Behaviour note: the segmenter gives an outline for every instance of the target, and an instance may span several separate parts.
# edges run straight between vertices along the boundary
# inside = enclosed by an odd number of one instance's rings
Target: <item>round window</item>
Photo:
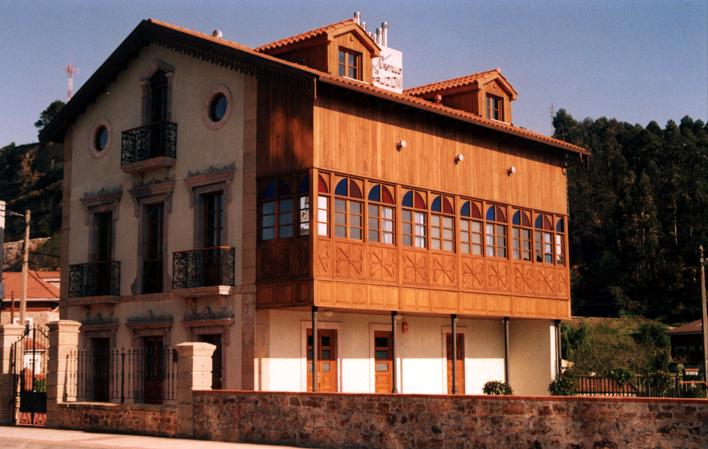
[[[223,93],[218,93],[212,97],[209,107],[209,115],[210,119],[214,122],[219,122],[225,117],[228,106],[228,101],[226,97]]]
[[[95,150],[99,152],[103,151],[106,147],[108,142],[108,136],[109,138],[108,130],[106,126],[100,125],[96,130],[94,137],[94,146]]]

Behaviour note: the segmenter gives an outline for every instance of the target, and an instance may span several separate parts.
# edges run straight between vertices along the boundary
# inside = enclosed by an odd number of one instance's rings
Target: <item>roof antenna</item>
[[[70,64],[66,66],[65,71],[67,74],[67,101],[71,100],[73,93],[73,87],[74,75],[79,73],[79,68]]]

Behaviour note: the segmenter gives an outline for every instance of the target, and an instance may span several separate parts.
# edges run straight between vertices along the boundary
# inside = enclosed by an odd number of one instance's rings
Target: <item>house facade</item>
[[[154,20],[142,21],[41,134],[41,140],[64,142],[65,164],[62,268],[61,317],[80,321],[83,348],[166,348],[187,340],[215,343],[213,387],[275,391],[321,391],[479,394],[487,380],[508,381],[518,394],[544,394],[558,370],[558,323],[570,316],[567,201],[565,167],[588,154],[586,150],[512,125],[511,104],[518,94],[498,69],[397,92],[372,85],[372,64],[385,48],[379,34],[371,34],[354,18],[252,49],[214,35],[202,34]]]

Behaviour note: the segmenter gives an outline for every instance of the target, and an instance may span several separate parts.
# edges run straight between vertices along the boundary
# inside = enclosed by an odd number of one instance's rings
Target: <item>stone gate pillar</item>
[[[212,356],[217,346],[208,343],[196,342],[187,342],[176,345],[178,353],[177,376],[177,434],[181,436],[193,436],[193,390],[211,390],[212,384]]]
[[[17,355],[13,353],[13,343],[17,342],[23,334],[24,326],[17,324],[0,325],[0,424],[11,424],[14,420],[14,400],[15,392],[13,388],[12,357]]]
[[[58,403],[76,401],[76,376],[71,375],[76,368],[72,362],[71,356],[78,348],[80,322],[68,320],[61,320],[48,323],[49,337],[49,355],[47,377],[47,427],[56,427]]]

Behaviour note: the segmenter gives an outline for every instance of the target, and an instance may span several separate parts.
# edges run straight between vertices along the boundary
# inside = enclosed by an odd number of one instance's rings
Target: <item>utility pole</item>
[[[703,369],[704,377],[704,381],[708,387],[708,306],[706,294],[705,262],[703,245],[699,245],[700,267],[701,297],[702,319],[702,326],[703,348],[704,364]],[[706,393],[708,397],[708,388]]]

